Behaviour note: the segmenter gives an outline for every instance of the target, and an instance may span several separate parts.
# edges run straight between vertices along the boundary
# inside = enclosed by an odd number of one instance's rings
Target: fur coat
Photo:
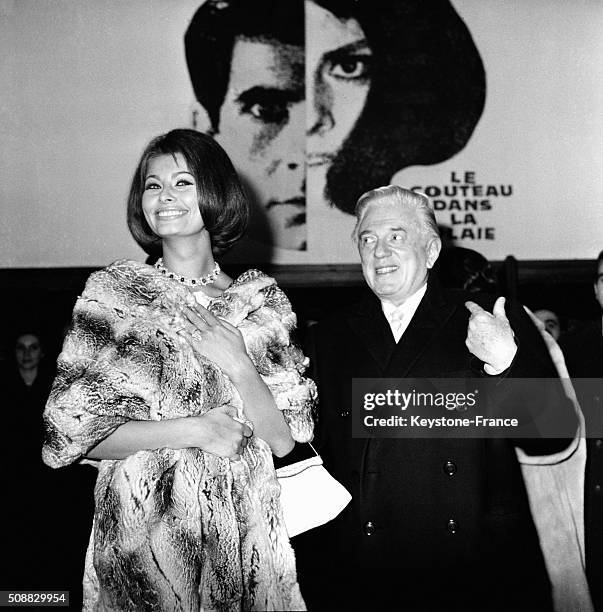
[[[95,515],[84,575],[84,610],[305,610],[298,587],[293,556],[280,509],[279,489],[268,444],[253,436],[240,462],[233,463],[195,448],[142,450],[124,459],[100,461],[95,493]],[[72,325],[58,360],[58,373],[46,407],[43,459],[50,466],[59,467],[81,459],[90,449],[128,420],[163,420],[202,414],[218,406],[232,405],[243,419],[246,411],[234,386],[220,368],[192,349],[179,335],[177,307],[184,302],[196,303],[191,291],[150,266],[130,261],[119,261],[92,275],[74,309]],[[290,427],[294,440],[303,442],[312,439],[311,409],[316,396],[313,383],[302,376],[308,361],[289,339],[297,320],[286,297],[272,278],[252,269],[239,277],[220,297],[212,299],[208,308],[240,329],[249,354]]]

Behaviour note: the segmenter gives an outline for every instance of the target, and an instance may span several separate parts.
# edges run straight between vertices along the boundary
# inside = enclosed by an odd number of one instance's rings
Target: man
[[[603,312],[600,312],[599,317],[581,328],[560,337],[560,345],[563,351],[569,373],[573,380],[581,407],[585,416],[587,453],[584,498],[586,572],[593,602],[596,610],[603,610],[603,440],[601,436],[600,419],[602,396],[601,389],[602,385],[579,380],[586,379],[591,381],[603,378],[603,335],[602,328]],[[599,306],[603,311],[603,250],[597,257],[594,284],[594,293]]]
[[[534,316],[542,322],[546,331],[557,341],[561,334],[561,326],[559,316],[554,312],[547,309],[540,309],[533,312]]]
[[[551,609],[550,587],[513,444],[519,444],[529,453],[555,452],[568,445],[568,439],[529,440],[483,439],[363,439],[352,437],[352,380],[359,378],[461,378],[494,376],[557,377],[541,336],[519,305],[459,291],[443,291],[429,274],[441,248],[433,211],[426,197],[393,185],[365,193],[357,202],[354,235],[359,248],[364,278],[371,291],[361,303],[316,326],[313,366],[320,400],[316,439],[326,468],[352,492],[352,502],[336,520],[297,539],[298,567],[302,592],[310,609],[467,610]],[[555,402],[540,408],[554,411],[572,436],[577,422],[557,378]]]
[[[257,241],[287,249],[306,250],[305,185],[305,117],[304,7],[303,0],[253,0],[207,0],[196,12],[185,34],[185,46],[188,69],[197,100],[195,127],[212,134],[228,153],[241,177],[248,187],[256,207],[251,219],[249,234]]]

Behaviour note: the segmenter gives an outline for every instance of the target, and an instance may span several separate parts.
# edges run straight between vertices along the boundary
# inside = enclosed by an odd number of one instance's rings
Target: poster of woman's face
[[[588,258],[600,250],[598,227],[603,224],[601,169],[603,160],[603,79],[601,75],[603,4],[599,0],[528,2],[521,0],[128,0],[52,0],[0,0],[0,44],[3,96],[0,111],[0,166],[6,179],[0,183],[0,197],[12,210],[0,226],[0,266],[101,266],[116,258],[145,258],[125,226],[125,205],[130,176],[143,148],[152,137],[178,127],[191,127],[210,134],[227,150],[248,191],[253,214],[247,235],[222,263],[314,265],[358,263],[358,251],[350,237],[356,200],[366,190],[392,183],[427,193],[448,242],[481,252],[490,260],[503,260],[509,253],[519,259]]]

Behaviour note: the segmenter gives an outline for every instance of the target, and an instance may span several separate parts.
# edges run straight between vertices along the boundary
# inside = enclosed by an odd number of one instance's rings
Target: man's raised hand
[[[499,374],[508,368],[512,362],[517,350],[513,332],[505,313],[505,297],[499,297],[495,302],[492,313],[485,310],[477,304],[469,300],[465,304],[470,313],[466,341],[466,345],[470,352],[484,363],[486,374]]]

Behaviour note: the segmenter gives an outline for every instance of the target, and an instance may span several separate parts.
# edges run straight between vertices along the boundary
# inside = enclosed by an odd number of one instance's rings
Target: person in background
[[[573,402],[580,427],[571,444],[560,452],[543,456],[526,454],[520,447],[516,449],[530,504],[531,513],[536,526],[546,566],[551,582],[554,609],[558,612],[573,610],[590,611],[592,607],[585,573],[584,552],[584,536],[583,495],[586,446],[584,435],[584,419],[568,374],[563,355],[556,341],[560,330],[558,317],[550,310],[540,310],[533,313],[526,308],[528,314],[541,333],[568,398]],[[450,247],[443,250],[433,268],[444,287],[474,292],[482,291],[497,293],[497,281],[491,265],[485,257],[476,251],[459,247]]]
[[[70,471],[59,475],[43,464],[40,452],[43,440],[42,416],[54,376],[54,369],[46,361],[44,335],[30,327],[26,327],[14,336],[13,347],[14,360],[8,372],[2,373],[4,443],[0,446],[1,463],[4,467],[0,480],[4,494],[1,506],[0,561],[0,589],[5,590],[69,590],[70,604],[76,608],[81,604],[81,591],[83,550],[87,542],[92,510],[89,500],[93,485],[91,470]]]
[[[283,520],[272,457],[288,454],[296,441],[307,442],[312,438],[311,412],[316,388],[303,375],[307,360],[289,338],[297,320],[288,300],[272,278],[252,269],[232,280],[215,261],[242,237],[248,221],[248,202],[229,157],[213,138],[195,130],[178,129],[154,138],[144,150],[134,174],[128,200],[128,226],[135,239],[149,254],[162,255],[153,266],[123,259],[92,275],[75,306],[72,324],[58,360],[58,372],[44,413],[46,438],[42,456],[49,466],[58,467],[82,460],[95,462],[99,470],[95,492],[95,520],[84,573],[84,608],[122,610],[214,610],[304,610],[296,578],[295,561]]]
[[[359,378],[411,379],[497,377],[493,380],[520,377],[553,377],[548,398],[535,397],[530,410],[554,415],[570,439],[578,427],[573,407],[566,397],[541,336],[519,303],[476,293],[443,290],[431,270],[439,254],[441,244],[432,206],[426,196],[392,185],[366,192],[357,203],[354,233],[368,289],[362,301],[314,326],[313,372],[320,398],[316,438],[319,451],[329,472],[352,492],[352,502],[337,519],[308,533],[297,562],[303,594],[311,609],[544,610],[552,608],[551,589],[515,451],[516,443],[530,454],[552,454],[569,446],[569,439],[526,438],[520,439],[417,438],[353,437],[352,380]],[[517,404],[513,385],[506,386],[513,397],[497,398],[497,411]],[[527,425],[530,413],[524,402]]]
[[[470,292],[476,292],[497,293],[497,281],[495,272],[489,261],[480,253],[474,250],[462,247],[453,246],[443,248],[432,269],[444,288],[461,289]]]
[[[601,425],[601,416],[603,397],[603,336],[602,329],[603,307],[603,250],[596,259],[593,282],[594,295],[600,309],[599,316],[594,320],[573,331],[566,333],[560,337],[559,343],[565,357],[567,368],[575,386],[579,402],[585,417],[587,453],[584,496],[586,570],[593,602],[596,610],[603,610],[603,429]]]
[[[557,341],[558,341],[561,334],[561,326],[559,316],[553,311],[546,309],[540,309],[533,312],[534,316],[542,322],[546,331]]]
[[[520,448],[516,449],[525,481],[533,517],[535,522],[553,590],[553,601],[556,612],[571,610],[589,612],[594,609],[586,576],[585,564],[584,513],[584,492],[586,457],[585,422],[566,365],[564,356],[555,338],[543,320],[526,308],[527,312],[540,332],[563,385],[566,395],[573,403],[579,423],[579,429],[571,444],[559,453],[546,456],[531,456],[523,452]],[[550,311],[538,311],[547,313],[546,320]]]
[[[9,392],[9,401],[21,412],[32,416],[38,423],[36,430],[41,442],[41,415],[52,383],[53,373],[52,369],[47,366],[44,360],[44,351],[40,332],[29,330],[17,335],[14,342],[14,366],[9,374],[8,385],[4,390]]]

